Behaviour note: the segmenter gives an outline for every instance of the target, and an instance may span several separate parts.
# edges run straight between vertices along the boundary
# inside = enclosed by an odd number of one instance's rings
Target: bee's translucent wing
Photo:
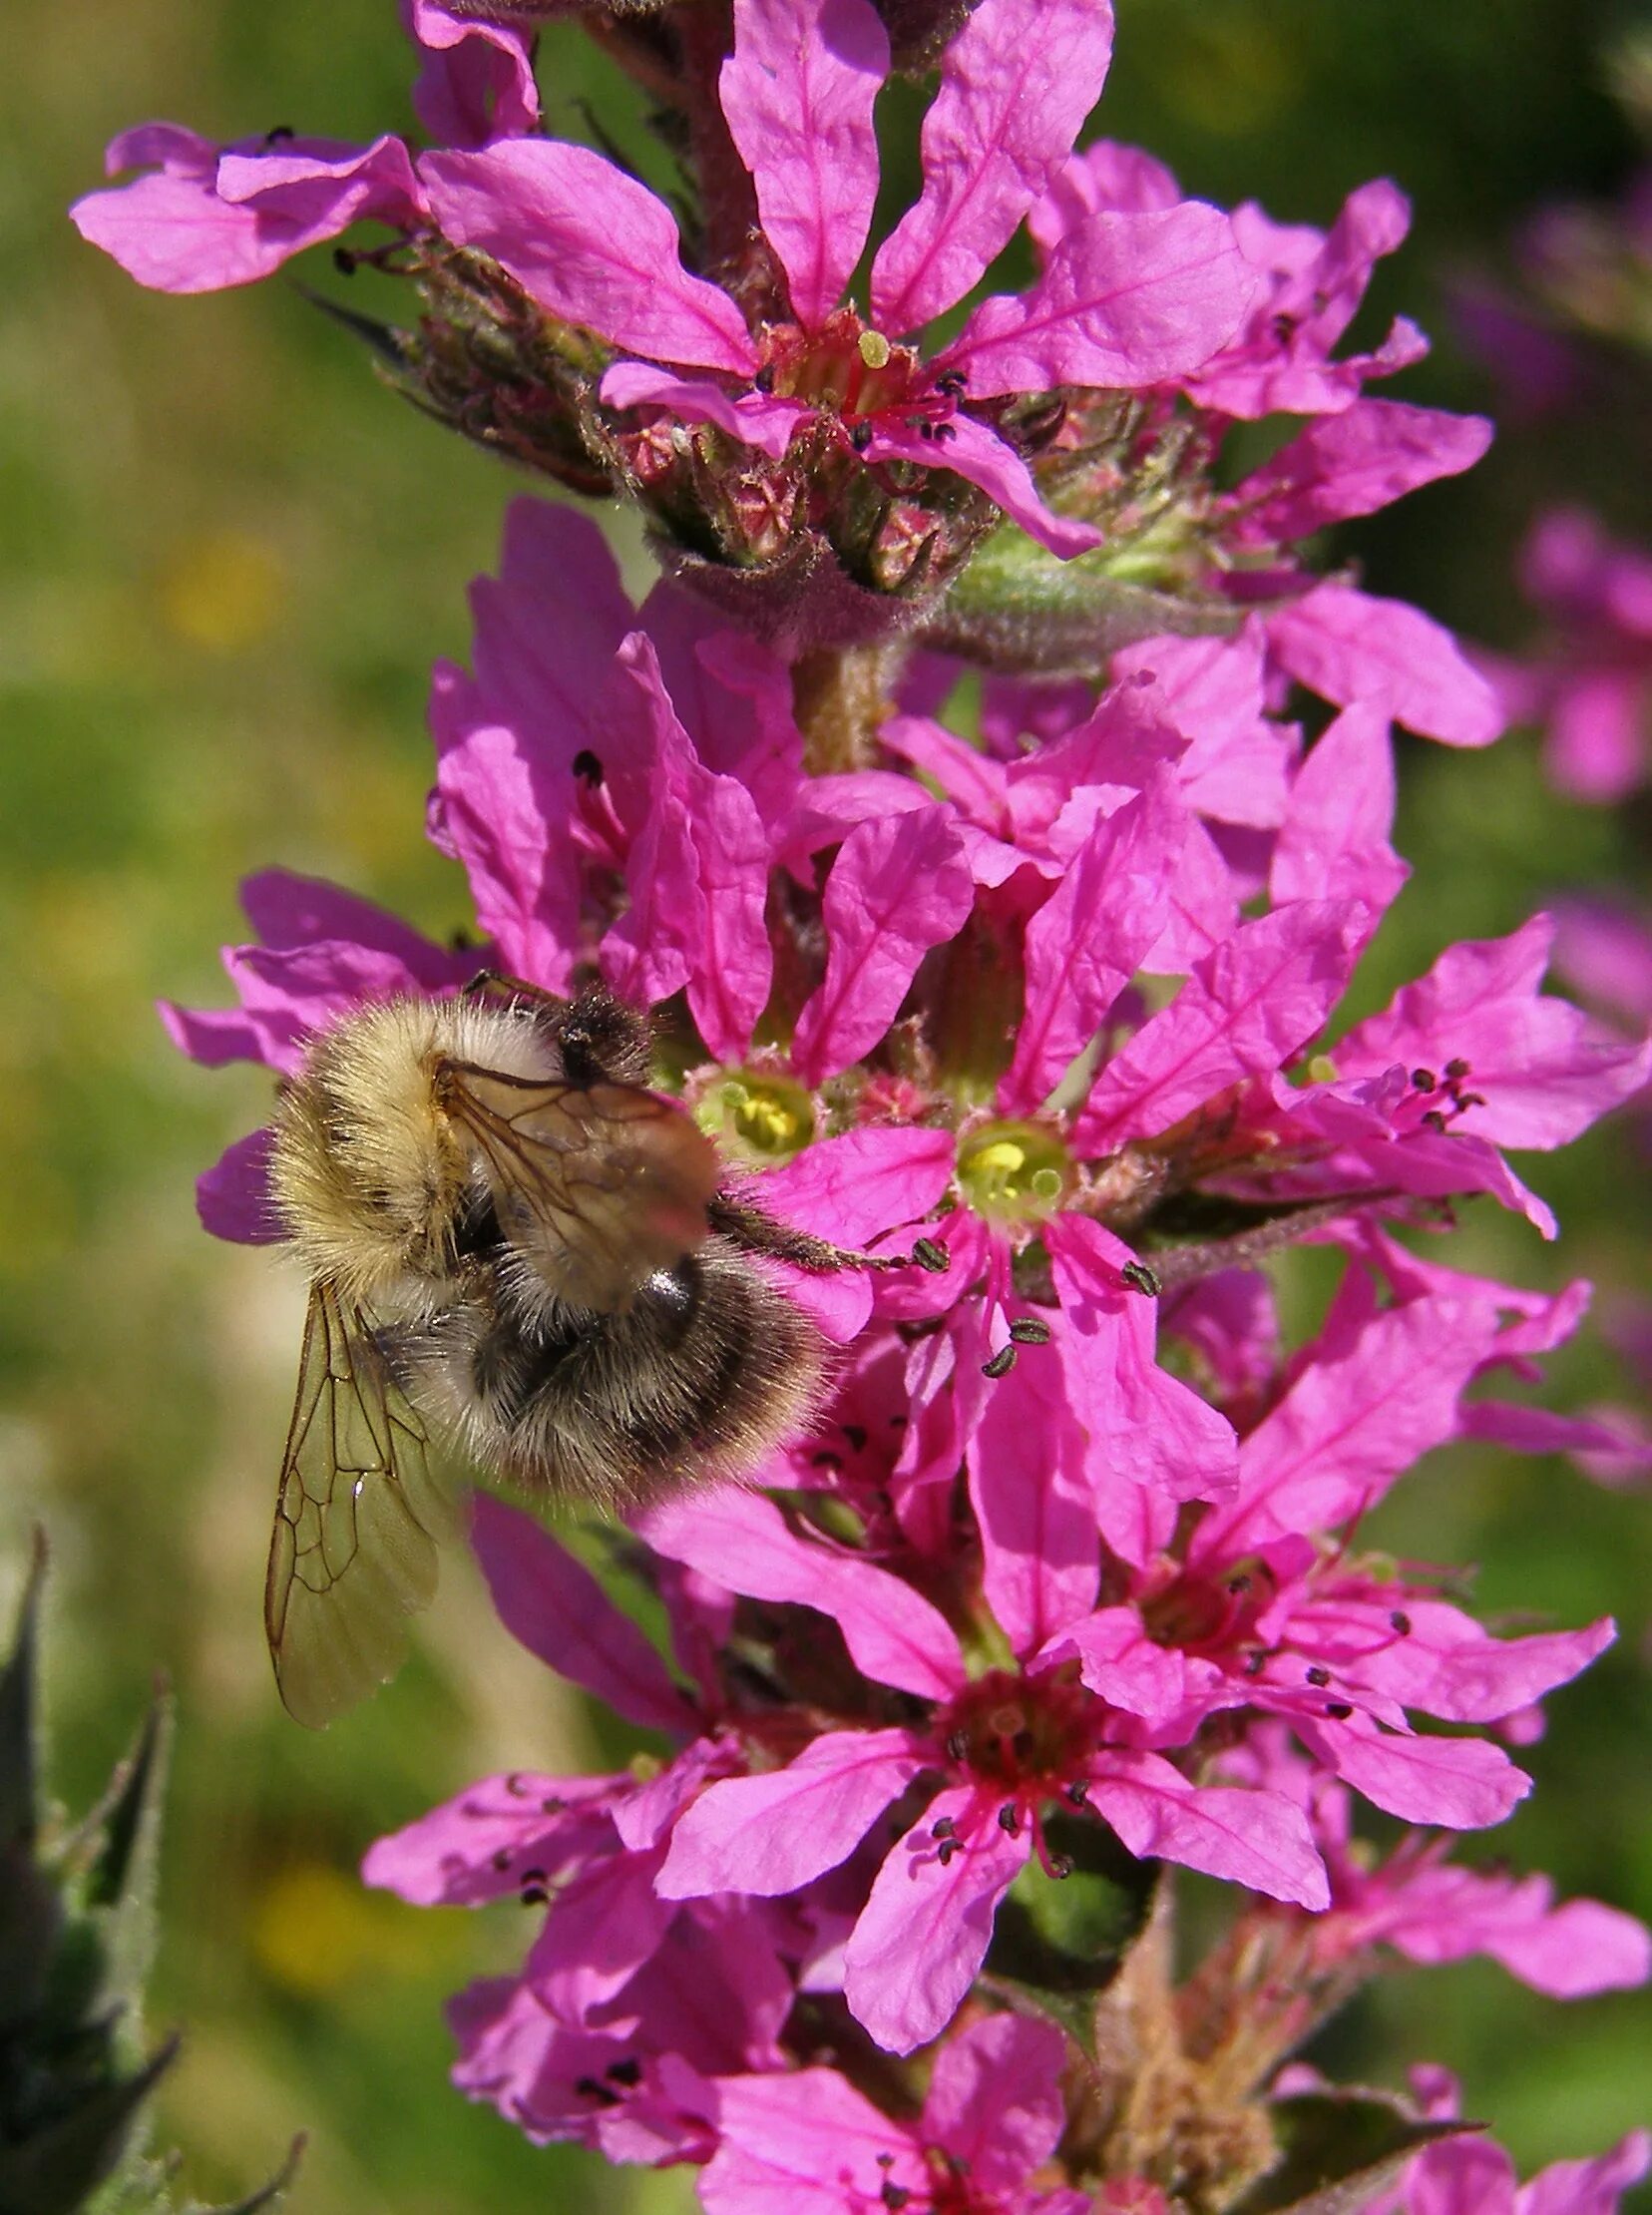
[[[536,1267],[554,1292],[574,1305],[607,1312],[622,1306],[652,1272],[672,1266],[703,1243],[708,1233],[707,1208],[719,1185],[720,1171],[715,1149],[684,1109],[639,1088],[604,1082],[588,1087],[525,1081],[467,1065],[446,1064],[448,1106],[479,1145],[503,1235]]]
[[[281,1469],[265,1588],[265,1624],[280,1695],[295,1720],[318,1729],[394,1673],[406,1656],[408,1614],[428,1603],[437,1582],[437,1545],[454,1525],[453,1503],[427,1471],[424,1428],[390,1376],[363,1314],[346,1315],[336,1291],[323,1283],[311,1291],[293,1414]]]

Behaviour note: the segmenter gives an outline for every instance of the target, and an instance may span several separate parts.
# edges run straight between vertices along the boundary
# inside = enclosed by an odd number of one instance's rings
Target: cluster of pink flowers
[[[506,1627],[661,1746],[613,1776],[493,1778],[372,1849],[366,1877],[420,1903],[529,1902],[537,1931],[521,1970],[455,2001],[459,2083],[541,2139],[574,2138],[619,2161],[694,2163],[710,2215],[1215,2214],[1275,2166],[1293,2101],[1335,2112],[1338,2095],[1278,2072],[1388,1950],[1419,1963],[1482,1953],[1560,1998],[1644,1980],[1648,1934],[1613,1908],[1451,1862],[1445,1836],[1500,1824],[1531,1784],[1512,1756],[1612,1625],[1500,1635],[1470,1614],[1452,1572],[1378,1552],[1364,1520],[1430,1450],[1468,1436],[1523,1450],[1622,1451],[1616,1432],[1518,1397],[1586,1309],[1584,1284],[1547,1298],[1450,1268],[1401,1232],[1446,1230],[1470,1194],[1556,1228],[1507,1155],[1558,1147],[1646,1084],[1652,1050],[1541,990],[1552,924],[1457,947],[1359,1024],[1338,1017],[1362,955],[1409,873],[1393,847],[1393,725],[1475,746],[1501,727],[1494,690],[1429,618],[1308,569],[1302,542],[1478,457],[1487,425],[1363,394],[1424,346],[1408,323],[1366,356],[1334,352],[1406,210],[1392,186],[1364,187],[1326,234],[1184,200],[1160,164],[1110,143],[1069,151],[1106,75],[1112,23],[1100,0],[982,0],[946,48],[923,132],[923,191],[870,260],[870,316],[844,297],[870,233],[889,31],[871,0],[733,0],[732,45],[691,120],[713,139],[691,268],[670,209],[603,155],[542,136],[524,33],[411,0],[430,152],[278,139],[221,151],[169,125],[127,134],[110,161],[148,174],[77,209],[79,225],[144,281],[178,291],[243,281],[369,218],[441,311],[460,280],[550,357],[513,450],[568,455],[641,502],[669,575],[635,611],[595,524],[533,499],[511,508],[501,574],[475,586],[472,667],[437,666],[430,835],[465,867],[486,948],[455,956],[347,893],[274,872],[245,888],[259,943],[227,953],[237,1010],[167,1015],[187,1053],[291,1072],[328,1021],[378,996],[455,992],[483,959],[557,993],[592,971],[655,1022],[738,1190],[773,1218],[896,1265],[787,1280],[841,1351],[829,1405],[754,1483],[653,1507],[614,1555],[663,1606],[667,1660],[573,1552],[518,1510],[480,1498],[473,1538]],[[1362,2174],[1371,2205],[1604,2211],[1647,2160],[1641,2144],[1520,2193],[1496,2149],[1459,2141],[1432,2079]],[[1166,1967],[1167,1864],[1232,1885],[1231,1933],[1179,1989]],[[220,1236],[275,1238],[256,1133],[202,1179],[202,1216]],[[1341,1282],[1317,1332],[1287,1345],[1265,1264],[1303,1240],[1341,1256]],[[974,288],[1025,219],[1040,258],[1029,290],[991,295],[937,348],[921,334]],[[1268,462],[1223,491],[1213,469],[1231,428],[1277,412],[1308,419]],[[1382,1855],[1354,1829],[1364,1806],[1412,1827]]]

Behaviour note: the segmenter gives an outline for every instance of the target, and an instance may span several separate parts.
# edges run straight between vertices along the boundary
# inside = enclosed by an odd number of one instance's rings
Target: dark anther
[[[524,1883],[520,1894],[521,1904],[526,1907],[535,1907],[548,1904],[549,1893],[543,1884]]]
[[[1261,1674],[1266,1665],[1268,1657],[1267,1649],[1258,1647],[1248,1655],[1245,1662],[1245,1674],[1254,1678]]]
[[[1040,1319],[1032,1317],[1022,1317],[1012,1321],[1009,1327],[1012,1340],[1019,1345],[1040,1345],[1048,1343],[1051,1334],[1049,1325]]]
[[[869,422],[864,421],[855,424],[849,431],[850,444],[857,453],[865,453],[871,443],[873,435],[873,425]]]
[[[1083,1807],[1087,1801],[1089,1787],[1088,1780],[1081,1778],[1070,1781],[1063,1789],[1063,1795],[1070,1804],[1076,1807]]]
[[[918,417],[908,421],[908,428],[915,430],[922,439],[933,441],[937,436],[937,427],[932,422]]]
[[[960,1728],[950,1733],[945,1742],[945,1747],[950,1759],[956,1762],[962,1762],[967,1758],[969,1747],[968,1733]]]
[[[1410,1616],[1404,1610],[1394,1610],[1389,1617],[1391,1626],[1397,1634],[1403,1637],[1411,1634],[1413,1626]]]
[[[353,275],[357,265],[358,257],[350,250],[341,246],[335,246],[332,255],[333,263],[337,272],[346,277]]]
[[[868,1442],[868,1434],[865,1428],[857,1424],[845,1424],[841,1426],[844,1436],[855,1453],[863,1452]]]
[[[830,1469],[835,1472],[841,1471],[843,1464],[841,1456],[829,1449],[824,1449],[811,1456],[811,1466]]]
[[[571,765],[573,773],[591,786],[601,786],[604,781],[604,772],[602,764],[597,755],[590,748],[582,748],[575,756]]]
[[[942,421],[929,426],[927,433],[936,443],[943,443],[955,439],[957,435],[956,426],[949,421]]]
[[[1323,1665],[1311,1665],[1306,1672],[1307,1681],[1312,1685],[1322,1688],[1331,1682],[1331,1671]]]
[[[605,2071],[606,2076],[615,2082],[628,2088],[633,2087],[640,2081],[642,2071],[640,2061],[633,2057],[625,2057],[609,2065]]]
[[[553,1795],[545,1798],[542,1802],[542,1809],[544,1813],[555,1816],[565,1812],[567,1803],[561,1796]]]
[[[762,394],[772,393],[775,383],[775,367],[771,364],[764,364],[755,371],[752,381],[755,389]]]
[[[1007,1803],[999,1809],[998,1819],[999,1825],[1010,1837],[1018,1836],[1020,1831],[1020,1817],[1013,1803]]]
[[[1298,326],[1296,318],[1289,314],[1281,312],[1274,315],[1271,319],[1271,330],[1276,342],[1281,345],[1289,343]]]
[[[510,1772],[505,1778],[505,1788],[513,1797],[528,1797],[526,1784],[521,1772]]]
[[[1004,1377],[1014,1368],[1017,1356],[1015,1344],[1010,1342],[993,1355],[982,1367],[983,1376],[996,1381]]]
[[[1483,1107],[1487,1105],[1485,1097],[1476,1093],[1461,1093],[1456,1096],[1455,1104],[1459,1111],[1465,1111],[1474,1107]]]
[[[1156,1298],[1161,1290],[1160,1280],[1152,1269],[1140,1260],[1133,1259],[1121,1267],[1120,1274],[1121,1281],[1130,1288],[1147,1296]]]
[[[894,2165],[895,2156],[892,2152],[884,2151],[877,2154],[875,2158],[877,2166],[886,2169],[890,2168]]]
[[[512,1856],[509,1850],[501,1848],[492,1856],[492,1866],[498,1872],[503,1873],[510,1868]]]
[[[1447,1080],[1453,1083],[1459,1083],[1470,1074],[1470,1064],[1461,1058],[1454,1058],[1446,1064],[1445,1075]]]
[[[1421,1067],[1412,1071],[1411,1080],[1414,1089],[1423,1094],[1431,1094],[1438,1088],[1438,1078],[1434,1071]]]
[[[891,2180],[886,2179],[881,2188],[880,2197],[885,2207],[892,2211],[902,2210],[913,2197],[911,2189],[896,2184]]]
[[[1445,1132],[1447,1126],[1445,1114],[1436,1108],[1425,1111],[1421,1119],[1425,1125],[1439,1132]]]
[[[588,2075],[577,2080],[574,2088],[580,2095],[596,2100],[607,2107],[619,2104],[620,2095],[609,2086]]]
[[[1339,1701],[1327,1703],[1325,1710],[1326,1715],[1332,1719],[1343,1720],[1349,1718],[1354,1712],[1353,1706],[1348,1703]]]
[[[265,134],[261,150],[266,153],[273,151],[278,146],[292,141],[297,137],[293,127],[284,124],[273,127]]]
[[[955,1835],[955,1821],[949,1817],[942,1817],[933,1825],[931,1834],[938,1842],[952,1839]]]
[[[943,1869],[949,1865],[951,1859],[964,1850],[962,1841],[953,1836],[940,1841],[937,1850],[938,1859]]]
[[[944,397],[956,400],[967,390],[968,382],[967,373],[958,367],[941,372],[935,379],[935,388]]]
[[[1231,1596],[1242,1596],[1248,1592],[1251,1587],[1251,1576],[1246,1572],[1241,1571],[1228,1579],[1225,1588]]]
[[[911,1259],[928,1273],[945,1274],[951,1263],[945,1249],[935,1242],[925,1237],[920,1237],[914,1242]]]
[[[1050,1857],[1049,1868],[1049,1875],[1058,1881],[1063,1881],[1073,1874],[1074,1865],[1070,1857],[1063,1854],[1055,1854]]]

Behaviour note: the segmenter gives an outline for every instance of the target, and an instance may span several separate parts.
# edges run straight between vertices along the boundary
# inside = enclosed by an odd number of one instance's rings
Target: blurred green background
[[[257,1612],[274,1471],[296,1363],[299,1289],[268,1255],[210,1243],[195,1224],[192,1177],[266,1110],[267,1085],[251,1072],[201,1073],[168,1050],[152,1000],[222,1001],[213,948],[240,935],[234,882],[269,860],[345,881],[442,935],[467,919],[462,882],[420,839],[427,664],[467,648],[466,580],[493,562],[508,475],[383,393],[351,343],[284,284],[194,301],[141,293],[63,220],[118,127],[168,115],[223,140],[285,124],[350,140],[406,125],[409,69],[389,1],[13,0],[0,117],[12,156],[0,178],[0,698],[3,714],[0,1247],[0,1600],[15,1591],[29,1523],[44,1518],[55,1546],[49,1685],[58,1789],[83,1803],[135,1725],[152,1670],[170,1672],[182,1711],[155,2020],[190,2030],[163,2119],[202,2192],[252,2184],[299,2126],[312,2143],[293,2205],[311,2215],[684,2208],[684,2178],[613,2175],[575,2152],[538,2150],[446,2089],[442,1996],[473,1973],[518,1959],[526,1933],[513,1915],[423,1915],[357,1889],[352,1869],[368,1841],[490,1768],[578,1766],[624,1749],[496,1632],[467,1563],[453,1564],[415,1667],[367,1709],[315,1739],[287,1724],[272,1695]],[[1486,405],[1485,379],[1446,343],[1442,282],[1450,267],[1496,252],[1513,219],[1545,197],[1610,193],[1635,160],[1601,57],[1631,18],[1578,0],[1123,0],[1116,64],[1097,126],[1171,160],[1187,190],[1323,223],[1364,177],[1394,174],[1417,200],[1414,239],[1380,274],[1369,329],[1403,303],[1441,337],[1435,357],[1389,389],[1417,400]],[[1479,1850],[1652,1915],[1644,1652],[1652,1554],[1644,1500],[1598,1491],[1566,1466],[1467,1452],[1437,1458],[1376,1536],[1438,1559],[1478,1561],[1483,1603],[1572,1623],[1609,1608],[1625,1635],[1587,1680],[1555,1698],[1533,1802]],[[1394,1978],[1333,2033],[1340,2070],[1393,2083],[1410,2057],[1447,2061],[1523,2165],[1594,2149],[1644,2117],[1652,2028],[1646,1994],[1558,2007],[1483,1965]],[[1551,799],[1523,733],[1482,757],[1408,744],[1401,844],[1417,872],[1361,983],[1365,1004],[1428,964],[1447,936],[1507,930],[1559,885],[1633,876],[1637,823]],[[1523,635],[1508,568],[1521,523],[1542,497],[1585,491],[1625,530],[1647,523],[1622,425],[1507,436],[1470,480],[1435,488],[1346,539],[1372,582],[1505,647]],[[1644,1282],[1649,1201],[1622,1126],[1530,1168],[1566,1223],[1560,1248],[1473,1209],[1457,1255],[1531,1281]],[[581,96],[628,131],[625,90],[561,26],[544,41],[541,75],[555,129],[579,136]],[[1566,1405],[1614,1388],[1609,1357],[1583,1346],[1553,1363],[1553,1398]]]

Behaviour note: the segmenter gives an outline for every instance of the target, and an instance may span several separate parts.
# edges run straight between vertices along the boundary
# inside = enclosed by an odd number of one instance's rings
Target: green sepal
[[[39,1829],[37,1679],[39,1606],[46,1562],[45,1534],[37,1529],[33,1542],[32,1556],[21,1599],[13,1648],[0,1671],[0,1850],[16,1845],[26,1853],[32,1848]]]
[[[1399,2100],[1378,2091],[1352,2090],[1345,2093],[1310,2093],[1271,2102],[1268,2109],[1281,2150],[1279,2161],[1228,2210],[1226,2215],[1355,2215],[1392,2182],[1408,2160],[1429,2144],[1483,2127],[1474,2123],[1418,2120]]]

